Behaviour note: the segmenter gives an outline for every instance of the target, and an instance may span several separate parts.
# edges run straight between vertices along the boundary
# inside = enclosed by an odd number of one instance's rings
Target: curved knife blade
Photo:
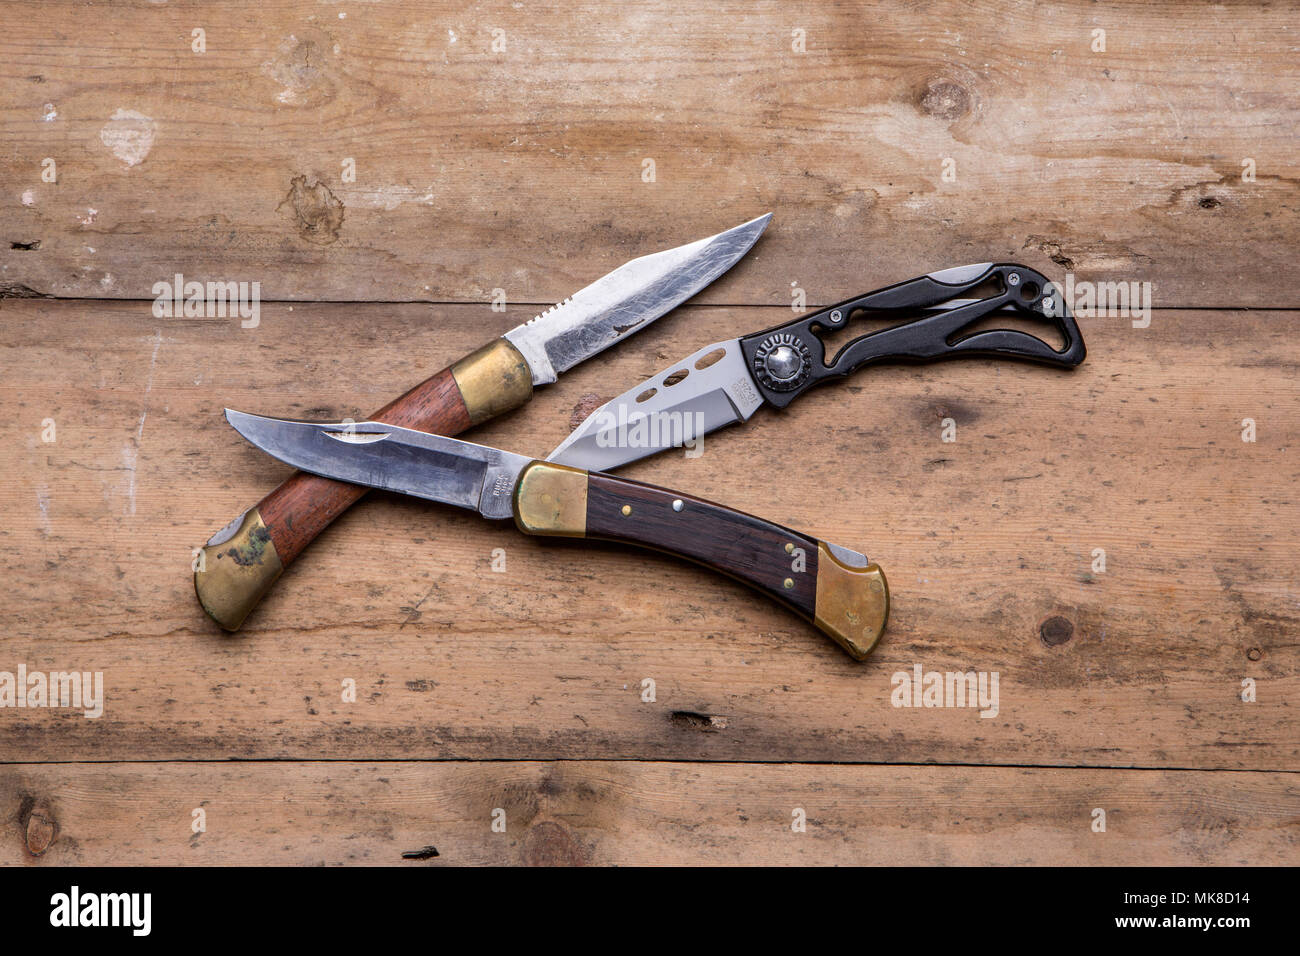
[[[742,258],[760,236],[773,215],[768,213],[724,232],[685,245],[633,259],[562,302],[503,335],[528,361],[534,385],[553,383],[559,374],[610,346],[628,334],[641,329],[699,292]]]
[[[520,472],[532,459],[512,453],[450,438],[376,422],[332,423],[281,420],[225,409],[226,420],[255,447],[296,468],[328,478],[396,492],[478,511],[486,518],[503,519],[512,517],[511,497]]]

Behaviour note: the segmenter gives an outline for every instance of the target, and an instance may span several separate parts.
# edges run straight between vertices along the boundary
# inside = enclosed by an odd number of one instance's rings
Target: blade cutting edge
[[[225,409],[229,424],[257,448],[294,467],[327,478],[410,495],[474,510],[487,518],[512,518],[512,495],[520,473],[531,458],[450,438],[376,422],[308,422],[276,419]]]

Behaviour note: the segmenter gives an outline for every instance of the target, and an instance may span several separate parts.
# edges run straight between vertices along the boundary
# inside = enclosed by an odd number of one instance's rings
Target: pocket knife
[[[548,457],[549,461],[604,471],[690,441],[723,426],[749,420],[764,404],[782,410],[812,387],[844,377],[870,364],[903,361],[920,362],[968,356],[1023,359],[1069,369],[1081,364],[1086,354],[1082,335],[1054,285],[1037,272],[1022,265],[984,263],[935,272],[861,295],[776,327],[707,346],[630,389],[593,411]],[[1024,331],[1012,329],[968,330],[992,316],[1017,313],[1031,320],[1056,325],[1065,341],[1060,350]],[[898,319],[896,325],[852,339],[830,359],[819,333],[837,332],[864,318]]]
[[[451,436],[529,401],[535,386],[554,383],[559,374],[646,327],[708,285],[739,261],[758,239],[771,217],[770,213],[713,236],[630,261],[551,308],[434,375],[370,417],[375,420]],[[365,494],[364,488],[299,471],[209,539],[195,564],[194,587],[202,609],[222,628],[236,631],[286,568],[334,520]]]
[[[719,570],[772,597],[814,623],[856,660],[864,660],[877,643],[887,621],[889,600],[886,578],[864,555],[703,499],[626,479],[537,460],[493,448],[379,422],[327,423],[278,420],[226,409],[228,422],[255,446],[293,467],[327,478],[396,492],[473,510],[490,519],[511,519],[525,534],[600,538],[667,552]]]

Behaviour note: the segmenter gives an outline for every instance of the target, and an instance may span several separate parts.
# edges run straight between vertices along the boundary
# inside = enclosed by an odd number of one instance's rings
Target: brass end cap
[[[477,424],[524,404],[531,398],[533,386],[531,369],[521,353],[506,339],[500,338],[452,364],[451,370],[472,424]]]
[[[833,639],[855,660],[864,661],[875,648],[886,626],[889,610],[889,592],[885,575],[877,564],[869,564],[864,567],[854,567],[844,564],[830,551],[825,542],[819,542],[816,588],[815,625]]]
[[[580,469],[535,460],[524,468],[515,488],[514,509],[516,523],[520,530],[528,534],[582,537],[586,534],[587,519],[588,473]]]
[[[283,567],[274,544],[257,508],[253,508],[212,537],[196,558],[194,577],[195,592],[204,611],[225,630],[235,632],[282,573]]]

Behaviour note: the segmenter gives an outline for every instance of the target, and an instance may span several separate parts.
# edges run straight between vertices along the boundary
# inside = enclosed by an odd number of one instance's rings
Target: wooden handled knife
[[[772,216],[767,214],[714,236],[628,262],[552,308],[436,374],[377,412],[374,421],[451,436],[530,400],[534,386],[553,383],[561,373],[645,327],[704,288],[742,258],[760,236]],[[196,564],[194,583],[199,602],[209,616],[226,630],[236,630],[289,564],[337,517],[366,493],[364,488],[300,471],[208,540]]]
[[[881,636],[889,611],[888,586],[882,570],[859,553],[702,499],[618,477],[535,460],[508,452],[380,422],[350,423],[294,422],[226,410],[227,421],[255,446],[290,465],[313,474],[472,509],[489,519],[513,519],[520,530],[530,534],[604,538],[666,552],[710,567],[742,581],[812,621],[856,660],[865,660]]]

